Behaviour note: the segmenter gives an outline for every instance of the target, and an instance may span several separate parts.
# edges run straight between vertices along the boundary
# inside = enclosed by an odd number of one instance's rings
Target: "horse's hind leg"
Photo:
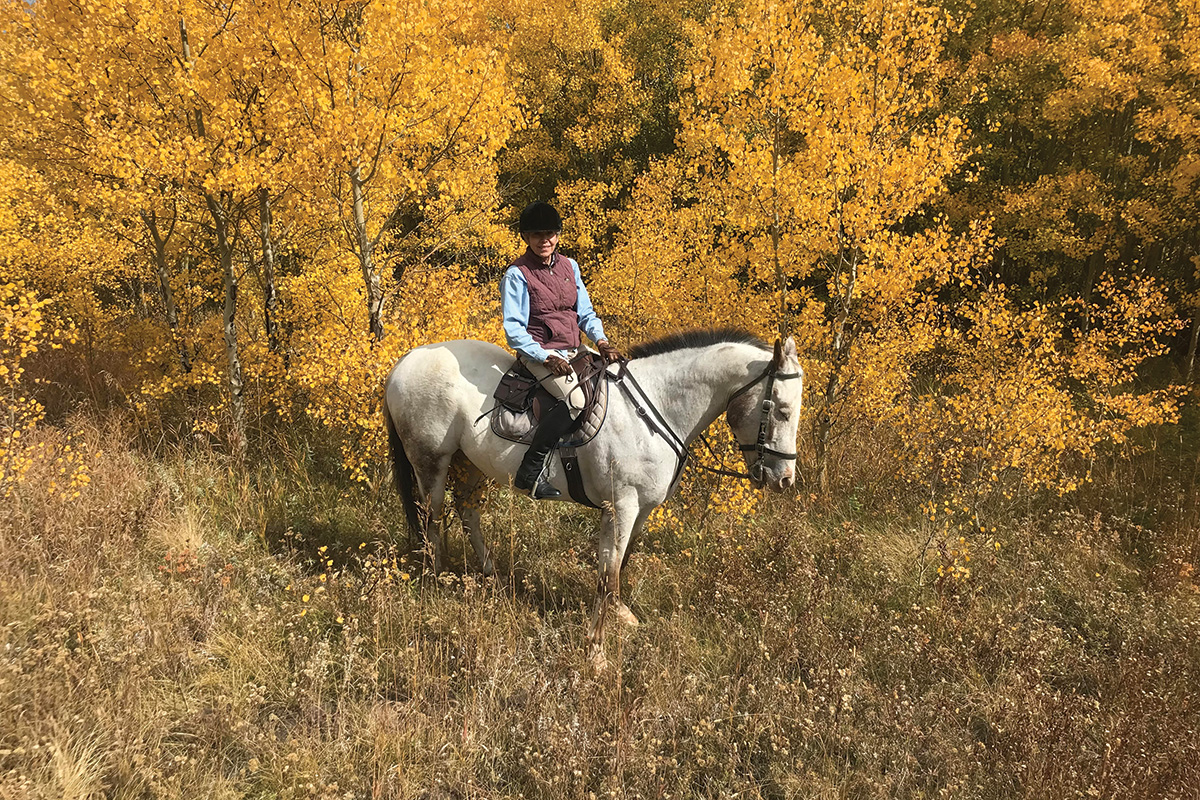
[[[420,503],[426,518],[424,527],[427,552],[434,574],[439,574],[443,566],[445,549],[444,528],[442,520],[451,456],[431,454],[426,458],[422,458],[413,462],[415,472],[420,493]]]
[[[481,514],[486,498],[487,477],[459,452],[454,459],[452,466],[452,488],[456,510],[468,534],[477,557],[483,574],[487,576],[493,575],[494,565],[491,554],[483,538],[481,530]]]

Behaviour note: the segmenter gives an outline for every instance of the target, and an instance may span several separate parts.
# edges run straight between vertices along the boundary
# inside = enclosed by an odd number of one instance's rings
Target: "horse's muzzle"
[[[761,459],[750,466],[748,473],[753,486],[758,489],[766,489],[776,492],[782,492],[793,486],[795,482],[794,468],[789,464],[779,471],[768,469]]]

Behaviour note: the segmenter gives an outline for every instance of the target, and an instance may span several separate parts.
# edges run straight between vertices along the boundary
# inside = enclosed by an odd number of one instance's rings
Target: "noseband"
[[[773,398],[773,388],[776,380],[799,379],[803,373],[780,373],[772,362],[762,373],[733,394],[727,405],[765,379],[767,383],[761,407],[759,430],[756,442],[752,444],[739,444],[741,452],[756,451],[759,457],[750,468],[751,477],[755,480],[761,482],[762,464],[765,454],[784,460],[796,460],[798,456],[796,452],[786,453],[766,447],[770,414],[775,405]]]

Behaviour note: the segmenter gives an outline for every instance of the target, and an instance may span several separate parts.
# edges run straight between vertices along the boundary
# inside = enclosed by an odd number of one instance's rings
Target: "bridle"
[[[762,482],[763,458],[768,455],[785,460],[797,460],[797,454],[778,451],[766,446],[771,412],[774,408],[773,392],[775,380],[801,379],[802,372],[780,373],[773,358],[764,371],[732,394],[726,404],[726,408],[736,399],[764,380],[767,384],[761,411],[758,435],[755,443],[747,445],[739,443],[740,451],[757,451],[758,457],[750,468],[749,474],[722,469],[711,468],[701,464],[696,464],[703,470],[716,474]],[[652,432],[659,434],[675,452],[678,462],[671,485],[679,479],[689,454],[687,444],[670,427],[640,385],[627,370],[628,360],[620,360],[616,374],[605,373],[609,380],[617,384],[625,393],[635,410]],[[716,457],[707,439],[702,432],[700,437],[709,451]]]
[[[758,435],[755,444],[738,444],[742,452],[754,451],[759,456],[751,466],[749,475],[736,474],[739,477],[746,477],[761,483],[764,456],[769,455],[779,459],[795,461],[799,455],[795,452],[782,452],[766,446],[769,429],[770,415],[775,406],[773,395],[774,384],[778,380],[800,379],[803,372],[780,373],[773,360],[761,374],[733,393],[726,405],[727,406],[740,396],[765,379],[767,383],[761,407]],[[721,474],[733,474],[725,472]]]

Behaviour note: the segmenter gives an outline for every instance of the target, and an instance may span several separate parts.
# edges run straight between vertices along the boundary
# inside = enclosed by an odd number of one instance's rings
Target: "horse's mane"
[[[758,337],[744,330],[733,328],[718,328],[714,329],[703,329],[675,332],[659,338],[637,344],[629,348],[628,353],[629,358],[642,358],[671,352],[683,349],[705,347],[723,343],[733,343],[748,344],[769,351],[771,347]]]

